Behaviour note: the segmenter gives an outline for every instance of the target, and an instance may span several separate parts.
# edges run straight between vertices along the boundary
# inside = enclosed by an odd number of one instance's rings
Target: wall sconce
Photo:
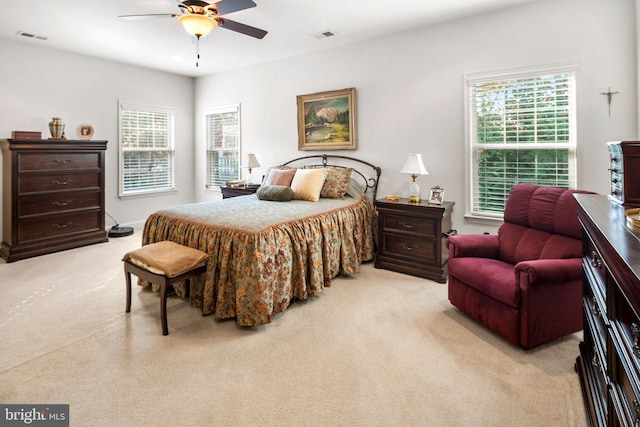
[[[254,153],[248,153],[247,156],[246,161],[242,168],[247,168],[248,170],[248,175],[246,180],[244,185],[248,185],[252,184],[252,176],[251,178],[252,169],[256,168],[261,166]]]
[[[409,188],[409,202],[414,203],[420,203],[420,190],[416,181],[417,175],[427,175],[428,173],[422,161],[422,154],[410,153],[403,167],[400,172],[411,175],[412,179],[412,182]]]

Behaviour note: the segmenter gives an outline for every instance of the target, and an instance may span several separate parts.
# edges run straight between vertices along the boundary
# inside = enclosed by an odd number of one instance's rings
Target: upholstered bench
[[[149,282],[160,286],[160,304],[163,335],[168,335],[168,326],[166,308],[167,291],[175,283],[186,280],[206,272],[206,265],[208,256],[205,252],[169,241],[162,241],[147,245],[127,253],[123,258],[126,281],[126,312],[130,313],[131,303],[131,274]]]

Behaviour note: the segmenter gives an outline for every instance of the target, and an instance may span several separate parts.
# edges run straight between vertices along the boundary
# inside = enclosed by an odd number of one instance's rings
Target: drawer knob
[[[640,358],[640,327],[637,323],[633,322],[631,326],[631,331],[634,339],[633,348],[633,353],[636,357]]]
[[[74,201],[72,200],[65,200],[67,201],[59,202],[61,201],[56,201],[52,202],[52,205],[60,207],[69,205],[70,204]]]
[[[601,313],[598,307],[596,298],[595,297],[592,297],[592,302],[591,311],[594,316],[599,317],[600,317]]]
[[[602,263],[598,256],[596,251],[592,251],[591,254],[591,262],[590,260],[591,265],[595,268],[601,268],[602,264]]]
[[[407,245],[405,243],[401,243],[401,247],[406,250],[409,251],[414,251],[412,250],[416,249],[416,247]]]
[[[410,229],[414,228],[414,224],[408,224],[404,222],[400,222],[400,225],[406,229]]]
[[[54,228],[61,229],[69,227],[71,224],[72,226],[72,222],[68,222],[64,224],[55,224],[51,226]]]
[[[66,185],[71,182],[73,181],[71,180],[53,180],[52,183],[58,185]]]
[[[592,360],[592,364],[595,368],[600,369],[601,367],[600,361],[599,360],[597,356],[598,355],[594,355],[593,359]]]
[[[71,160],[64,160],[57,159],[53,160],[54,163],[59,164],[66,164],[71,163]]]
[[[636,399],[634,399],[632,405],[633,403],[633,407],[635,415],[635,420],[634,425],[638,426],[639,424],[640,426],[640,402]]]

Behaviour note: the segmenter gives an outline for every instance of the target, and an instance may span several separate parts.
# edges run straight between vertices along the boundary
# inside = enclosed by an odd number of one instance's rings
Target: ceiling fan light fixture
[[[197,38],[204,37],[208,35],[219,23],[214,19],[204,15],[192,14],[178,16],[178,21],[189,34]]]

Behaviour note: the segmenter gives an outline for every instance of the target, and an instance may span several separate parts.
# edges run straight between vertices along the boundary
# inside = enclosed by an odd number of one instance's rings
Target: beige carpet
[[[158,295],[136,287],[133,292],[132,313],[125,314],[125,290],[121,256],[141,243],[139,231],[133,236],[111,240],[107,243],[0,265],[0,342],[0,403],[69,403],[71,426],[499,426],[582,426],[586,424],[578,377],[574,370],[580,333],[528,351],[512,346],[452,308],[447,299],[445,285],[364,265],[359,275],[338,278],[320,297],[294,304],[270,325],[246,329],[237,327],[233,321],[218,322],[176,297],[168,302],[169,336],[161,336]]]

